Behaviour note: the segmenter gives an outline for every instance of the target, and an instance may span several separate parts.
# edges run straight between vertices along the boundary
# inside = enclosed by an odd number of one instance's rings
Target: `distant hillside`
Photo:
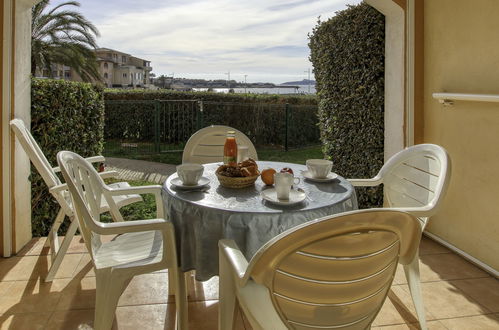
[[[315,85],[315,80],[302,79],[304,80],[300,81],[294,81],[282,83],[281,85],[310,85]]]

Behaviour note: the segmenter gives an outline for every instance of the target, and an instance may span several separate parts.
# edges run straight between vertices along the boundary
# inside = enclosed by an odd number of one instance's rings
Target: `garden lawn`
[[[151,194],[144,194],[146,195],[141,195],[144,201],[135,203],[122,207],[120,211],[125,221],[138,220],[153,219],[157,218],[156,213],[155,197]],[[136,186],[155,185],[157,184],[145,181],[140,181],[126,181],[132,186]],[[108,212],[101,215],[101,222],[112,222],[111,216]],[[122,180],[112,179],[105,179],[107,184],[123,181]]]

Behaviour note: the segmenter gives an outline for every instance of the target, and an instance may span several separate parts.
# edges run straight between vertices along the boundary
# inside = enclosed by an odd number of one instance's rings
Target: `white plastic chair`
[[[436,213],[447,190],[451,173],[451,161],[445,149],[437,145],[431,144],[419,144],[405,149],[392,156],[384,165],[376,176],[371,179],[348,179],[355,186],[376,186],[380,184],[384,184],[385,203],[387,207],[407,212],[417,217],[420,223],[423,232],[430,217]],[[417,253],[415,258],[410,264],[404,265],[404,269],[420,324],[426,324],[423,303],[420,286],[419,263],[419,257]]]
[[[230,130],[235,131],[235,136],[238,146],[244,146],[248,147],[248,157],[257,160],[258,158],[256,150],[250,139],[243,133],[236,129],[227,126],[213,125],[199,130],[190,137],[185,146],[183,153],[182,162],[185,163],[190,163],[203,164],[223,161],[223,151],[227,133]]]
[[[223,240],[219,242],[220,273],[219,330],[233,329],[236,299],[253,329],[368,329],[376,317],[390,289],[397,266],[398,261],[404,264],[410,262],[416,253],[422,231],[416,218],[408,213],[381,209],[372,209],[345,213],[312,221],[293,228],[279,235],[264,245],[248,263],[244,256],[232,240]]]
[[[152,272],[163,269],[169,269],[170,285],[175,287],[176,303],[176,329],[187,329],[187,301],[185,283],[179,272],[177,259],[174,228],[172,223],[164,218],[164,211],[161,194],[161,185],[118,188],[108,187],[92,166],[77,154],[67,151],[62,151],[58,153],[57,159],[67,184],[75,208],[75,212],[85,243],[93,262],[96,276],[96,299],[94,329],[99,330],[106,330],[112,327],[116,307],[120,296],[132,278],[136,275]],[[157,219],[113,223],[103,223],[99,222],[101,199],[111,200],[113,196],[118,196],[124,194],[154,194],[156,202],[157,214]],[[101,241],[101,235],[120,235],[109,242],[105,243]]]
[[[59,167],[52,167],[36,142],[22,120],[18,119],[12,119],[10,123],[11,128],[15,134],[24,150],[35,167],[42,177],[50,192],[59,204],[60,208],[46,240],[44,247],[50,246],[52,259],[51,266],[45,278],[46,283],[52,281],[74,236],[78,227],[77,221],[73,221],[74,217],[72,205],[67,189],[67,185],[62,183],[56,173],[60,171]],[[103,200],[100,206],[100,213],[110,212],[114,221],[124,221],[118,208],[143,200],[140,196],[136,194],[125,195],[113,197],[109,202]],[[71,222],[64,239],[61,244],[57,232],[67,215]],[[105,158],[101,156],[86,158],[89,163],[104,162]],[[100,172],[101,178],[108,178],[116,176],[117,172],[114,171]],[[121,188],[130,187],[128,183],[124,182],[119,182],[109,186],[116,188]]]

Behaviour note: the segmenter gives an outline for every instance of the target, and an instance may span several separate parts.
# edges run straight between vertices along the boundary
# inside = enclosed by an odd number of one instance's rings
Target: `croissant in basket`
[[[230,188],[242,188],[250,186],[254,184],[260,173],[257,165],[255,161],[251,159],[249,159],[239,163],[235,166],[222,165],[217,169],[216,174],[219,181],[222,186]]]
[[[217,169],[217,173],[223,176],[230,177],[249,177],[259,175],[258,166],[254,160],[250,158],[250,159],[244,161],[237,164],[236,166],[222,165]]]

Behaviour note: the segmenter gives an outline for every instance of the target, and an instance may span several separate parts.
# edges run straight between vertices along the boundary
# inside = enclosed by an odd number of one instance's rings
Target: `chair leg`
[[[424,306],[421,291],[420,281],[419,260],[419,254],[417,253],[413,260],[410,264],[404,265],[404,269],[405,273],[408,283],[413,302],[415,307],[421,329],[426,330],[427,328]]]
[[[168,295],[175,295],[176,293],[175,289],[175,285],[172,284],[175,283],[175,278],[172,274],[172,273],[169,269],[168,274],[168,284],[169,282],[168,291]],[[180,269],[178,270],[181,275],[185,277],[186,288],[186,292],[188,292],[187,290],[189,286],[191,281],[193,281],[190,275],[190,272],[182,272]],[[193,284],[191,283],[191,285],[195,285]]]
[[[118,302],[121,295],[129,282],[129,279],[125,278],[121,278],[112,273],[112,269],[106,269],[102,270],[96,270],[96,298],[94,322],[94,330],[108,330],[112,328],[113,323]]]
[[[169,268],[168,272],[169,276],[169,287],[174,287],[176,311],[176,319],[175,330],[188,330],[188,303],[187,299],[186,278],[185,274],[178,269]]]
[[[229,330],[233,329],[234,325],[234,317],[236,305],[236,289],[231,270],[224,257],[220,254],[220,258],[219,265],[220,263],[219,286],[219,323],[218,330]]]
[[[53,250],[57,250],[58,248],[58,239],[57,232],[65,217],[65,214],[62,207],[61,207],[56,217],[49,233],[45,242],[44,247],[48,247],[51,246]],[[54,252],[57,253],[57,251]]]
[[[78,224],[77,220],[72,217],[70,226],[67,231],[62,243],[60,247],[53,256],[51,266],[45,278],[45,282],[51,282],[56,274],[59,267],[68,249],[76,231],[78,228]]]

